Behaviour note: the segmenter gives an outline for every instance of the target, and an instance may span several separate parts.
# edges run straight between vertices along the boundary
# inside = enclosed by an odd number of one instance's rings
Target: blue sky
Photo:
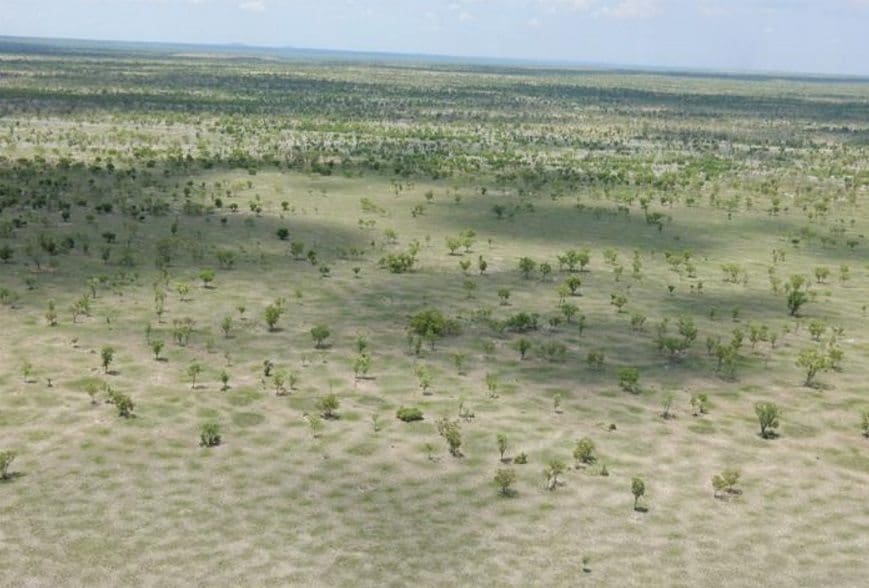
[[[205,43],[242,43],[256,45],[441,54],[655,66],[869,75],[869,0],[0,0],[0,35]]]

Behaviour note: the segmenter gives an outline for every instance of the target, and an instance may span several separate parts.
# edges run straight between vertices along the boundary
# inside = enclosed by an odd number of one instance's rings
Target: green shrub
[[[515,470],[508,468],[501,469],[498,469],[494,477],[494,483],[498,486],[500,494],[505,497],[509,497],[516,492],[512,489],[513,484],[515,484],[517,477]]]
[[[631,490],[634,498],[634,510],[638,510],[638,503],[639,499],[645,495],[646,488],[643,480],[638,477],[634,477],[632,480]]]
[[[546,488],[551,491],[555,490],[559,483],[559,477],[566,469],[566,465],[563,461],[556,458],[549,461],[543,473],[546,480]]]
[[[334,419],[339,417],[336,412],[339,407],[340,403],[337,397],[333,392],[318,400],[317,407],[320,412],[322,417],[328,419]]]
[[[134,404],[130,396],[108,387],[106,391],[109,399],[109,402],[115,405],[119,416],[124,418],[128,418],[132,417],[134,409]]]
[[[729,468],[718,474],[713,476],[711,480],[715,496],[719,497],[741,493],[736,487],[741,474],[738,470]]]
[[[221,433],[219,424],[215,422],[205,422],[200,429],[200,442],[203,447],[213,447],[219,445],[221,442]]]
[[[425,419],[422,410],[416,407],[402,407],[397,410],[396,415],[398,419],[407,422],[419,421]]]
[[[462,442],[459,421],[452,421],[446,418],[444,418],[437,422],[437,428],[439,435],[445,439],[449,447],[450,454],[457,458],[462,456],[460,449]]]
[[[639,379],[639,372],[637,368],[629,368],[622,368],[618,370],[619,386],[625,391],[637,394],[641,391],[638,383]]]
[[[581,438],[576,444],[573,455],[578,464],[591,464],[596,461],[595,450],[595,446],[592,440],[588,438]]]
[[[8,450],[0,452],[0,479],[5,480],[9,478],[8,468],[14,460],[16,456],[15,451]]]
[[[758,402],[755,406],[755,412],[759,421],[761,437],[765,439],[775,436],[774,429],[777,429],[779,425],[780,409],[773,402]]]

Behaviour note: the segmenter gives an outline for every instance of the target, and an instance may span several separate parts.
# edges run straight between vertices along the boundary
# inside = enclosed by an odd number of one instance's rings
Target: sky
[[[0,35],[219,44],[240,43],[248,45],[524,59],[631,66],[670,67],[735,71],[757,71],[869,75],[869,0],[0,0]]]

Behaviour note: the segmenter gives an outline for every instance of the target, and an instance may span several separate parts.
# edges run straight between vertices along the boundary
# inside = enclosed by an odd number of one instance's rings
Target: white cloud
[[[263,0],[246,0],[248,1],[241,2],[238,6],[239,9],[248,12],[257,13],[261,13],[267,11],[267,6]]]
[[[600,12],[607,16],[620,19],[647,19],[656,16],[660,10],[659,0],[622,0],[614,5],[605,7]]]
[[[663,0],[536,0],[537,4],[545,8],[549,12],[555,12],[561,10],[576,12],[586,12],[599,16],[603,16],[620,19],[643,19],[650,18],[659,14]],[[864,2],[869,0],[854,0]]]
[[[574,11],[587,11],[589,10],[599,3],[598,0],[537,0],[537,3],[551,10],[560,9],[564,9]]]

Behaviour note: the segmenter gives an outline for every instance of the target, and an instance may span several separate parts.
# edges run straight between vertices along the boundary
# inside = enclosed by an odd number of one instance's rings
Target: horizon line
[[[230,54],[258,53],[277,58],[290,57],[275,52],[288,52],[334,54],[360,58],[367,56],[403,61],[415,59],[423,63],[453,61],[457,64],[478,65],[511,65],[530,69],[534,66],[552,69],[595,70],[628,73],[671,74],[688,74],[727,77],[771,77],[821,81],[842,80],[857,82],[869,82],[869,74],[829,73],[792,70],[730,69],[702,66],[644,65],[615,62],[597,62],[580,60],[506,56],[502,57],[450,54],[405,52],[401,51],[302,47],[291,45],[256,45],[239,42],[152,41],[77,37],[51,37],[8,35],[0,34],[0,53],[15,53],[4,49],[3,44],[9,42],[29,42],[34,46],[51,46],[52,42],[107,45],[105,50],[120,50],[125,45],[159,48],[188,48],[221,49]]]

